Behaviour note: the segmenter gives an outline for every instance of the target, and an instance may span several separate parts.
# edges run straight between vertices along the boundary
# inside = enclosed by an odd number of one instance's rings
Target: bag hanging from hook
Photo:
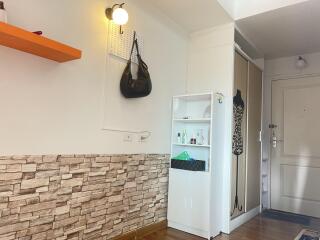
[[[136,32],[134,32],[134,34],[132,46],[129,60],[128,61],[123,73],[122,76],[120,84],[120,88],[122,95],[126,98],[136,98],[145,97],[149,95],[151,93],[152,89],[152,84],[150,76],[148,69],[148,67],[144,61],[142,59],[139,50],[138,41],[136,37]],[[133,79],[131,71],[132,55],[135,47],[137,51],[138,67],[137,79]]]

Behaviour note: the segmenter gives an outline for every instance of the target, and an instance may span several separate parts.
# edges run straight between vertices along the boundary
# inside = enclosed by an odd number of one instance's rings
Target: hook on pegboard
[[[122,33],[123,34],[119,35],[119,26],[114,24],[111,21],[109,25],[108,38],[108,53],[114,56],[127,60],[129,59],[135,30],[131,29],[127,29],[127,26],[125,31],[124,32],[122,27],[121,29]],[[136,35],[138,42],[140,54],[143,58],[144,52],[144,42],[142,37],[140,34],[136,34]],[[132,62],[138,64],[137,53],[136,49],[134,49],[132,60]]]

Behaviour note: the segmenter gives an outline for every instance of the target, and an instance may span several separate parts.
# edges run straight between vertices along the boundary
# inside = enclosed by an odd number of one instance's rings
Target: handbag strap
[[[133,52],[136,42],[136,31],[134,31],[133,41],[130,55],[129,61],[131,61]]]
[[[136,36],[136,31],[134,31],[133,43],[132,46],[129,60],[131,63],[132,58],[132,54],[133,54],[134,47],[136,47],[137,52],[137,56],[141,61],[141,57],[139,49],[138,40]],[[144,67],[147,68],[146,64],[143,62]]]
[[[138,44],[138,40],[136,37],[135,42],[135,43],[137,51],[137,56],[140,56],[139,48]]]

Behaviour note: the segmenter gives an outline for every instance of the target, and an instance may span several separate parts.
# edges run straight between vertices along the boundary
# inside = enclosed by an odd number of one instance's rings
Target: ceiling
[[[218,2],[217,0],[148,0],[148,2],[155,6],[159,10],[168,17],[179,25],[185,30],[189,33],[205,29],[232,22],[231,18]]]
[[[320,30],[319,26],[320,20],[320,0],[309,0],[309,1],[286,7],[275,10],[236,21],[237,26],[243,35],[247,39],[257,48],[258,52],[263,53],[266,59],[270,59],[316,52],[320,52]]]
[[[226,10],[232,17],[233,19],[237,20],[269,11],[288,6],[303,2],[308,0],[252,0],[217,0]]]

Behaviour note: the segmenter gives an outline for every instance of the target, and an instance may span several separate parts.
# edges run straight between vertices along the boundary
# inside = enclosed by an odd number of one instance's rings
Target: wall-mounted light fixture
[[[299,56],[298,59],[297,59],[295,64],[297,69],[301,69],[299,70],[306,68],[307,66],[307,61],[301,56]]]
[[[107,8],[105,11],[106,17],[110,20],[112,20],[115,24],[120,25],[120,34],[123,34],[122,27],[122,25],[124,25],[128,22],[129,18],[128,13],[124,8],[123,10],[123,5],[126,3],[121,3],[123,4],[116,4],[111,7],[113,8]]]

